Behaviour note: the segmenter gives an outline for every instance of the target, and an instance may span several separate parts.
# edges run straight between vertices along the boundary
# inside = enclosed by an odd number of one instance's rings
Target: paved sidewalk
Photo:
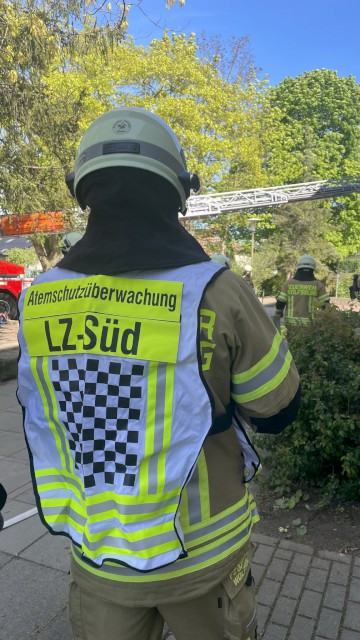
[[[360,556],[340,554],[326,551],[314,552],[312,547],[257,534],[253,538],[257,546],[254,558],[253,571],[258,587],[259,629],[262,640],[360,640]],[[36,514],[0,532],[0,640],[72,640],[67,610],[69,557],[69,544],[64,537],[49,535]],[[35,504],[31,486],[27,454],[22,428],[21,412],[15,396],[16,382],[12,380],[0,384],[0,479],[10,494],[4,512],[5,522],[33,509]]]

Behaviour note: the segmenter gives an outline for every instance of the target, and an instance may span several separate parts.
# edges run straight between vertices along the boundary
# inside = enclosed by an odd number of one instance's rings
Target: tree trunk
[[[57,234],[41,235],[34,235],[30,238],[44,272],[48,270],[57,264],[62,257],[61,251],[59,247],[59,238]]]

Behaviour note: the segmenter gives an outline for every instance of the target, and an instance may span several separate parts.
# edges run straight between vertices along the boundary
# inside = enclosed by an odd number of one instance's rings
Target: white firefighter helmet
[[[247,263],[244,267],[244,271],[247,272],[252,272],[252,266],[248,264]]]
[[[125,107],[109,111],[96,119],[85,132],[80,142],[77,152],[74,173],[67,176],[66,180],[70,190],[77,199],[81,207],[86,208],[79,194],[79,184],[85,176],[100,169],[112,167],[132,167],[155,173],[170,182],[178,192],[180,199],[180,211],[186,213],[186,200],[190,194],[190,189],[197,191],[200,186],[198,177],[188,173],[184,154],[179,141],[173,131],[161,118],[142,108],[130,107]]]
[[[316,262],[314,258],[312,256],[308,255],[305,255],[301,256],[297,263],[297,269],[302,269],[300,268],[316,270]]]
[[[80,240],[81,240],[83,236],[84,235],[79,232],[75,231],[72,231],[65,234],[62,239],[60,247],[61,250],[64,254],[69,252],[72,247]]]
[[[223,254],[212,254],[214,255],[210,256],[212,261],[213,261],[224,266],[225,266],[230,269],[231,267],[231,261],[228,257]]]

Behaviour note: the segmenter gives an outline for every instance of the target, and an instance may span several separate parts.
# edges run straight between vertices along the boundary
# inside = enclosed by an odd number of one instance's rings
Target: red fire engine
[[[25,277],[25,271],[24,267],[5,261],[0,261],[0,313],[6,312],[10,319],[18,319],[18,299],[22,290],[30,286],[32,279]]]

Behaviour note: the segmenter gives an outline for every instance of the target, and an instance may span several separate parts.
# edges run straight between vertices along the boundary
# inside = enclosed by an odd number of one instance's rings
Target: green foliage
[[[265,437],[263,445],[270,455],[271,467],[270,482],[285,492],[305,484],[319,487],[323,497],[324,504],[334,496],[344,499],[358,500],[360,496],[360,428],[359,409],[360,387],[360,338],[354,335],[353,327],[360,327],[360,313],[340,312],[333,308],[318,313],[312,324],[292,329],[288,334],[289,346],[301,377],[302,397],[300,412],[295,422],[276,438]]]
[[[273,228],[268,237],[259,247],[255,255],[255,277],[260,280],[260,288],[265,288],[268,293],[277,294],[283,282],[291,274],[295,273],[297,260],[301,255],[308,254],[313,255],[317,262],[316,276],[322,280],[329,276],[330,271],[328,264],[336,264],[338,257],[336,250],[327,239],[326,235],[331,227],[331,215],[328,206],[311,201],[287,205],[275,210],[272,217]],[[274,279],[275,269],[278,273]]]
[[[338,179],[358,176],[360,171],[360,87],[353,76],[339,77],[336,71],[324,69],[307,72],[295,78],[288,77],[271,90],[271,104],[282,112],[278,135],[269,151],[266,161],[266,168],[273,183],[277,184],[301,182],[319,179]],[[358,251],[358,229],[360,222],[360,200],[358,194],[349,197],[335,200],[330,210],[332,226],[326,231],[326,240],[332,244],[339,256],[348,256]]]
[[[38,262],[38,258],[36,253],[33,248],[19,249],[16,248],[7,250],[6,255],[8,261],[17,264],[26,268],[32,268],[36,266]]]

